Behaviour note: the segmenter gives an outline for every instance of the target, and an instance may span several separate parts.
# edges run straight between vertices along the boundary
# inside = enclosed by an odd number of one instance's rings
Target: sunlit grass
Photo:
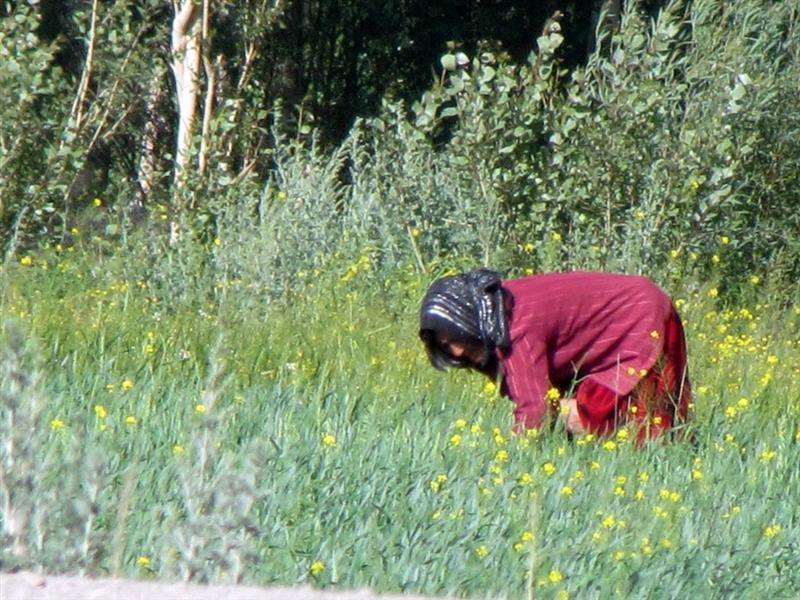
[[[380,279],[363,258],[283,299],[259,302],[247,281],[234,280],[172,300],[139,273],[128,279],[122,269],[55,254],[5,267],[0,311],[33,341],[24,356],[39,359],[42,411],[28,449],[36,476],[30,497],[44,524],[24,535],[25,555],[12,555],[8,545],[4,560],[54,569],[144,576],[353,587],[483,596],[597,597],[790,595],[800,589],[797,506],[800,496],[795,456],[800,440],[798,307],[773,307],[754,287],[752,304],[727,309],[712,288],[679,283],[672,289],[686,322],[695,398],[694,443],[654,444],[637,451],[624,431],[612,438],[567,440],[561,430],[511,434],[511,406],[477,375],[433,372],[416,339],[416,303],[426,281],[407,272]],[[8,434],[9,416],[26,409],[6,399],[2,434]],[[8,537],[8,510],[1,514]]]

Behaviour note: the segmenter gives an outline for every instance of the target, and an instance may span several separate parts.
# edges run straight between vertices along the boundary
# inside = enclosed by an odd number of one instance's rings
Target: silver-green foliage
[[[618,32],[606,38],[585,69],[575,72],[566,89],[566,99],[551,116],[551,166],[540,198],[554,208],[566,229],[592,228],[594,238],[607,247],[625,248],[629,267],[653,264],[671,248],[708,252],[722,234],[732,237],[741,258],[764,257],[796,240],[796,197],[798,149],[797,137],[800,102],[793,83],[800,75],[795,58],[800,50],[797,9],[790,3],[743,2],[727,6],[700,0],[692,3],[674,2],[651,24],[629,9]]]
[[[48,43],[41,35],[41,10],[32,3],[12,3],[6,16],[0,18],[0,57],[3,67],[0,77],[0,88],[9,100],[0,107],[0,248],[6,256],[44,241],[68,238],[71,228],[83,220],[81,213],[93,200],[92,194],[104,188],[108,194],[123,193],[131,197],[120,199],[119,204],[125,206],[132,201],[133,190],[129,183],[131,164],[125,176],[108,172],[113,145],[139,134],[145,91],[152,80],[164,72],[149,42],[163,32],[162,2],[147,0],[134,7],[132,2],[102,3],[84,3],[66,11],[71,28],[81,32],[83,47],[72,55],[75,60],[74,71],[65,73],[59,65],[62,37]]]
[[[653,22],[641,16],[635,3],[629,3],[617,30],[598,29],[598,46],[586,65],[568,75],[558,64],[558,49],[564,40],[557,22],[548,27],[526,65],[514,66],[486,52],[471,60],[459,53],[444,56],[445,78],[415,105],[417,126],[429,130],[449,121],[453,134],[443,151],[453,172],[461,166],[472,185],[465,188],[489,224],[498,216],[502,226],[491,229],[496,245],[510,244],[505,229],[513,229],[517,248],[530,241],[541,248],[551,232],[563,234],[568,244],[555,265],[539,252],[544,267],[587,266],[595,253],[603,257],[600,266],[630,269],[654,268],[672,249],[708,252],[722,234],[732,237],[740,257],[764,259],[776,250],[796,248],[796,202],[799,102],[795,84],[800,75],[796,58],[800,50],[797,9],[790,3],[743,2],[725,6],[703,1],[670,3]]]
[[[0,231],[8,234],[9,245],[3,250],[11,250],[27,229],[26,224],[32,220],[43,220],[56,209],[49,201],[27,202],[29,195],[36,194],[39,190],[42,165],[51,164],[59,159],[54,148],[48,149],[61,123],[61,117],[57,104],[53,102],[53,95],[64,90],[59,70],[51,68],[55,49],[41,42],[34,32],[40,22],[35,10],[26,3],[20,3],[9,17],[0,19],[0,59],[4,67],[0,70],[0,87],[8,100],[0,108]]]
[[[402,104],[387,99],[380,116],[356,122],[348,139],[330,156],[315,146],[294,145],[276,155],[276,169],[255,211],[246,199],[234,209],[239,239],[249,241],[253,214],[259,214],[256,255],[282,270],[304,271],[325,264],[323,257],[371,247],[390,265],[409,258],[424,270],[440,262],[543,268],[602,268],[652,272],[662,266],[671,254],[710,256],[723,235],[731,240],[726,275],[734,279],[747,269],[780,255],[783,278],[797,271],[798,229],[796,202],[800,122],[798,13],[792,4],[750,0],[729,5],[701,0],[671,3],[652,21],[630,2],[617,30],[599,29],[597,47],[585,66],[568,74],[558,60],[564,38],[557,22],[550,23],[526,64],[513,66],[503,54],[484,51],[471,58],[453,48],[442,58],[443,76],[413,107],[410,121]]]
[[[109,461],[97,452],[82,450],[78,441],[70,445],[50,444],[46,433],[50,427],[45,417],[47,398],[42,389],[41,376],[22,328],[12,321],[7,321],[0,335],[0,431],[3,441],[0,457],[0,520],[2,524],[3,548],[0,559],[5,567],[29,568],[46,564],[53,570],[69,569],[94,570],[107,535],[99,531],[97,519],[107,502]]]

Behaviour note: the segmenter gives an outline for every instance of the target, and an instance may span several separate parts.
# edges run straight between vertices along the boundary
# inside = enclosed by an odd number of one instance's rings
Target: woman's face
[[[456,359],[466,359],[474,365],[479,367],[485,366],[489,358],[487,349],[481,343],[468,341],[452,339],[442,333],[436,333],[436,341],[442,350],[446,352],[452,357]]]

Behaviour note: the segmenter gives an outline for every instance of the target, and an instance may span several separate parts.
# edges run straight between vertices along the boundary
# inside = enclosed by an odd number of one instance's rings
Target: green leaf
[[[442,109],[441,113],[441,117],[446,118],[453,117],[457,117],[459,114],[458,108],[450,106]]]
[[[480,80],[483,83],[487,83],[494,79],[496,75],[496,71],[493,67],[489,66],[485,66],[482,70]]]
[[[540,53],[549,52],[551,49],[551,44],[548,36],[539,36],[537,39],[537,46],[539,49]]]
[[[452,71],[456,70],[457,65],[456,64],[456,59],[455,55],[451,54],[447,54],[442,56],[440,60],[441,64],[444,69],[448,71]]]

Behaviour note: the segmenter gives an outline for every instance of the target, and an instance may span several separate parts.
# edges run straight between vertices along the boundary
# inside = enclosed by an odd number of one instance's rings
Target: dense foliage
[[[701,0],[671,3],[650,20],[637,3],[630,3],[616,27],[597,26],[598,43],[583,66],[565,60],[566,33],[558,14],[547,22],[529,57],[521,62],[489,43],[469,53],[454,43],[441,57],[438,81],[411,103],[390,92],[377,115],[358,119],[340,145],[323,144],[326,128],[311,127],[307,110],[264,110],[269,97],[253,70],[247,84],[219,92],[205,146],[209,165],[178,190],[170,181],[169,128],[146,140],[159,150],[151,157],[144,151],[143,129],[172,121],[162,84],[167,68],[153,55],[152,42],[167,35],[161,4],[103,6],[95,28],[96,46],[88,94],[73,96],[71,80],[54,65],[57,46],[34,35],[40,16],[23,3],[2,19],[4,52],[13,68],[4,69],[4,87],[21,100],[20,106],[6,105],[1,127],[0,221],[7,258],[35,244],[70,241],[76,229],[114,236],[130,230],[129,217],[154,234],[181,226],[186,244],[225,236],[257,249],[256,264],[238,264],[268,280],[287,270],[314,272],[339,251],[352,255],[370,246],[389,266],[412,256],[422,271],[443,260],[497,264],[505,268],[598,268],[655,272],[677,253],[688,268],[717,253],[719,240],[727,237],[731,283],[753,268],[783,288],[798,277],[798,111],[797,10],[791,3],[750,1],[728,6]],[[250,27],[261,23],[264,37],[251,40],[254,55],[280,21],[263,3],[248,13]],[[86,23],[90,13],[75,11],[73,27]],[[305,124],[299,129],[286,126],[297,117]]]

